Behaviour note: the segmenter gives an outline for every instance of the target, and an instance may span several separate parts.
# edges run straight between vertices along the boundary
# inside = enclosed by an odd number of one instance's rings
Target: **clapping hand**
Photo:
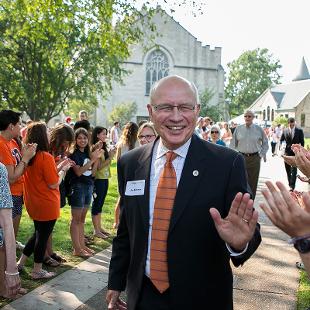
[[[91,156],[91,160],[95,161],[103,156],[104,150],[102,149],[98,149],[98,148],[96,149],[92,152],[90,158]]]
[[[260,203],[260,206],[265,213],[272,222],[273,224],[292,237],[297,237],[302,236],[309,233],[310,221],[310,193],[303,193],[302,197],[303,199],[304,209],[300,207],[299,203],[292,197],[289,191],[285,188],[284,184],[280,182],[276,182],[277,189],[270,181],[266,181],[267,189],[262,190],[262,193],[268,204]]]
[[[29,143],[23,147],[22,152],[22,157],[27,163],[29,162],[31,158],[35,156],[37,147],[37,143]]]
[[[254,234],[257,221],[258,221],[258,212],[253,209],[253,201],[248,193],[243,194],[239,192],[235,197],[233,201],[229,212],[227,217],[223,219],[217,209],[213,208],[210,209],[210,213],[213,220],[216,228],[221,238],[231,247],[235,250],[240,252],[245,249],[246,245],[252,238]]]
[[[103,142],[100,140],[95,144],[93,146],[92,151],[94,151],[98,149],[100,149],[98,150],[102,149],[103,145]]]

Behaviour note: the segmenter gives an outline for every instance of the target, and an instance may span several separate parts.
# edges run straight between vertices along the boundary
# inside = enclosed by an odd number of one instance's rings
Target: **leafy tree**
[[[133,118],[137,111],[137,104],[134,102],[129,102],[125,103],[121,103],[115,106],[112,111],[109,115],[108,119],[111,124],[115,121],[119,121],[121,125],[123,125],[130,121]]]
[[[249,106],[269,87],[274,84],[278,84],[280,77],[278,71],[281,67],[279,60],[274,60],[273,57],[266,48],[262,49],[258,48],[254,50],[245,52],[236,60],[228,64],[229,71],[228,82],[225,88],[225,97],[228,102],[231,116],[236,116],[242,113]]]
[[[111,1],[85,0],[57,1],[35,0],[2,0],[0,6],[0,81],[1,101],[7,101],[9,108],[16,108],[27,112],[32,119],[43,119],[47,121],[61,112],[70,99],[94,102],[98,93],[106,93],[111,87],[112,80],[120,81],[126,72],[120,65],[129,55],[129,46],[142,38],[142,30],[133,22],[143,14],[126,2],[121,0]]]
[[[215,93],[212,89],[206,88],[200,95],[200,106],[201,104],[200,112],[200,116],[204,116],[202,117],[209,116],[212,120],[216,121],[224,120],[226,116],[224,104],[211,105],[210,102]]]
[[[85,101],[77,99],[72,99],[74,100],[71,100],[69,105],[64,109],[64,112],[66,116],[69,116],[74,120],[78,119],[78,115],[79,111],[84,110],[86,110],[88,113],[90,118],[95,109],[96,105],[97,107],[97,102]]]
[[[157,7],[153,5],[159,2],[140,1],[140,7],[136,6],[135,1],[121,0],[60,0],[56,1],[38,0],[1,0],[0,5],[0,105],[26,112],[33,119],[43,119],[47,121],[61,112],[63,108],[76,100],[80,100],[91,104],[97,101],[97,94],[105,95],[110,91],[112,81],[121,82],[126,72],[121,64],[130,56],[130,46],[140,41],[149,42],[147,34],[153,39],[155,27],[149,20]],[[196,1],[189,1],[194,3],[192,10],[200,11]],[[184,0],[174,0],[172,7],[184,2]]]
[[[213,97],[215,92],[211,89],[207,88],[199,95],[200,101],[200,116],[205,116],[209,115],[208,112],[208,111],[210,108],[209,103],[212,98]]]
[[[273,126],[277,126],[279,124],[283,125],[287,127],[288,119],[286,117],[282,116],[277,116],[279,117],[276,117],[272,123]]]

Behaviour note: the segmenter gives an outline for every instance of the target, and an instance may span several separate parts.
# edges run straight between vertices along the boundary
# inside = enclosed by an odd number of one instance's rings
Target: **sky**
[[[222,65],[227,73],[227,63],[236,59],[245,51],[257,48],[267,48],[275,59],[279,59],[282,67],[279,71],[282,77],[281,80],[282,83],[290,82],[298,73],[303,55],[310,71],[310,0],[227,0],[206,0],[205,5],[203,7],[203,14],[196,17],[189,13],[187,8],[177,10],[174,14],[174,18],[204,45],[207,44],[213,47],[217,46],[222,48]]]

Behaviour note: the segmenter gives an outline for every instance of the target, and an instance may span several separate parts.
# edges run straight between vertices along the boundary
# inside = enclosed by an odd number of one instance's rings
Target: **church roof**
[[[250,107],[249,109],[260,110],[263,104],[266,97],[270,93],[276,103],[278,110],[290,110],[295,108],[310,92],[310,79],[302,80],[293,82],[286,84],[282,84],[271,87],[264,92]]]
[[[299,70],[299,72],[295,78],[294,77],[293,81],[297,81],[310,79],[310,75],[304,58],[303,56]]]

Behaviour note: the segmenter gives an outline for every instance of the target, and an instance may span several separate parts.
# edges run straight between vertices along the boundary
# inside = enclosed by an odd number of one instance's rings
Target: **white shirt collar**
[[[188,152],[189,146],[191,142],[191,137],[188,141],[178,148],[172,151],[175,153],[179,156],[183,158],[185,158]],[[167,148],[166,148],[162,142],[162,141],[161,137],[159,140],[157,149],[155,153],[155,160],[159,159],[160,158],[165,155],[168,151],[171,151]]]

